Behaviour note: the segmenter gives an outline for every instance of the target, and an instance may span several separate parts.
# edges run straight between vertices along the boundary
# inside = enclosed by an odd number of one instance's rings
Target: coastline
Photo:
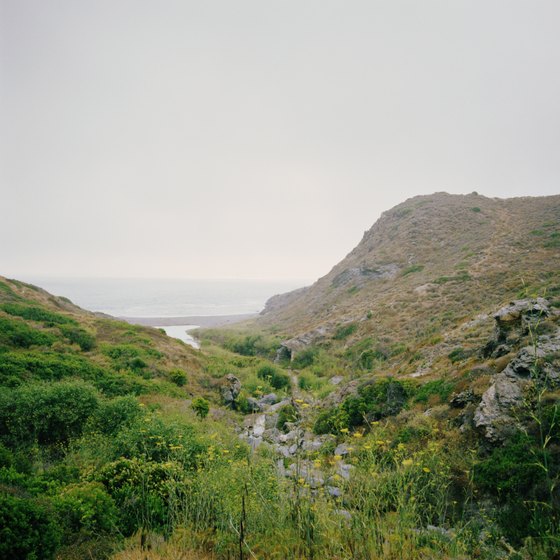
[[[193,325],[204,328],[219,327],[236,323],[257,317],[259,313],[251,313],[247,314],[228,315],[212,316],[194,316],[172,317],[118,317],[118,319],[134,324],[153,327],[168,326]]]

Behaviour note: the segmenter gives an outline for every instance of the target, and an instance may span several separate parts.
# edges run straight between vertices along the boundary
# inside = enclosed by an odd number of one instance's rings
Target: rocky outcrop
[[[331,284],[334,288],[337,288],[351,283],[355,286],[359,286],[370,280],[381,279],[387,279],[394,278],[397,274],[399,270],[399,266],[396,264],[391,264],[381,265],[377,267],[368,267],[362,264],[360,267],[354,267],[343,270],[332,279]]]
[[[492,384],[482,396],[481,401],[474,414],[474,425],[480,430],[487,441],[494,444],[502,442],[520,427],[520,420],[523,406],[531,406],[526,390],[529,386],[536,384],[549,388],[560,384],[560,328],[556,333],[552,335],[534,336],[532,345],[521,348],[503,370],[495,375]],[[542,320],[548,317],[551,313],[548,302],[542,298],[534,300],[522,300],[514,302],[498,311],[494,316],[496,323],[496,339],[487,345],[486,349],[492,347],[493,356],[502,356],[510,351],[515,341],[526,335]]]
[[[237,377],[232,374],[227,374],[224,379],[220,388],[220,392],[225,405],[228,406],[233,407],[235,401],[241,390],[241,383]]]

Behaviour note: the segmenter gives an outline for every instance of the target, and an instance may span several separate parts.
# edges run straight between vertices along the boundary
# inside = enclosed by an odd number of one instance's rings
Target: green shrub
[[[451,351],[448,355],[449,360],[453,363],[464,360],[469,356],[468,352],[463,349],[462,347],[458,347]]]
[[[63,531],[63,540],[70,543],[78,538],[90,537],[113,533],[117,527],[118,519],[118,512],[114,501],[107,493],[103,485],[97,482],[84,482],[77,484],[72,484],[64,488],[53,500],[56,517]]]
[[[80,381],[49,384],[30,384],[0,393],[0,433],[7,444],[14,446],[30,444],[36,441],[40,444],[66,443],[69,439],[80,435],[89,417],[94,414],[98,406],[98,397],[94,388]]]
[[[0,317],[0,346],[1,344],[23,348],[29,348],[32,346],[50,346],[56,341],[56,337],[52,334],[33,327],[20,320]]]
[[[207,400],[201,397],[196,397],[198,398],[193,399],[191,406],[192,408],[199,417],[203,419],[208,415],[210,409],[209,404]]]
[[[27,305],[16,303],[6,303],[1,305],[0,304],[0,309],[13,316],[17,316],[24,319],[43,323],[47,326],[64,325],[77,325],[77,322],[71,318],[48,310],[42,307],[31,305]]]
[[[82,351],[89,351],[93,349],[96,345],[96,341],[94,335],[79,327],[72,325],[62,325],[60,328],[61,331],[68,340],[72,343],[78,344]]]
[[[268,382],[272,387],[278,390],[286,388],[290,385],[290,380],[289,376],[281,371],[277,368],[269,364],[261,366],[257,371],[258,378]]]
[[[440,379],[438,380],[430,381],[425,383],[419,387],[414,396],[414,402],[427,403],[430,397],[436,395],[439,397],[440,402],[447,402],[454,389],[454,383]]]
[[[115,435],[124,427],[132,425],[142,414],[142,409],[135,397],[129,395],[106,401],[101,401],[97,410],[92,418],[92,428],[96,429],[107,435]]]
[[[317,376],[313,372],[309,371],[305,371],[300,374],[298,378],[298,386],[303,390],[311,391],[315,391],[320,389],[326,384],[326,380]]]
[[[5,559],[49,560],[53,558],[60,541],[60,531],[48,508],[39,501],[20,498],[2,493],[0,493],[0,558]]]
[[[286,433],[288,431],[288,427],[286,425],[287,422],[292,423],[297,421],[299,417],[298,413],[296,409],[293,405],[289,404],[281,408],[278,413],[277,428],[281,430]]]
[[[402,276],[405,276],[413,273],[420,272],[424,269],[424,265],[417,264],[409,266],[402,271]]]
[[[343,325],[339,326],[334,334],[333,338],[337,340],[342,340],[350,336],[356,332],[358,328],[358,324],[352,323],[351,324]]]
[[[318,357],[319,352],[317,348],[311,347],[298,352],[293,358],[292,363],[292,367],[298,369],[302,369],[310,366],[314,364]]]
[[[182,370],[178,369],[174,369],[169,372],[169,378],[171,382],[180,387],[183,387],[187,382],[187,377],[186,373]]]

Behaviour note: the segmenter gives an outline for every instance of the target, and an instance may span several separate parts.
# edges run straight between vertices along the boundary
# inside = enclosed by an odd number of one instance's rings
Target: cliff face
[[[272,328],[291,338],[318,331],[333,334],[343,324],[358,323],[357,337],[365,334],[407,341],[418,340],[443,323],[453,325],[506,303],[524,290],[539,293],[560,285],[560,196],[532,198],[492,199],[477,194],[459,195],[437,194],[414,197],[384,213],[352,251],[327,274],[310,287],[272,298],[257,323],[261,328]]]

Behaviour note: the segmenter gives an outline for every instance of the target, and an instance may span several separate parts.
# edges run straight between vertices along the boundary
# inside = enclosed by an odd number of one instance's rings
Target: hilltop
[[[530,198],[494,199],[475,194],[463,195],[437,194],[413,197],[384,213],[352,251],[327,274],[310,287],[271,298],[257,323],[259,328],[271,329],[291,337],[302,337],[318,329],[324,333],[312,338],[329,338],[340,325],[354,322],[360,325],[355,337],[368,333],[375,337],[386,337],[403,342],[418,341],[440,327],[437,323],[455,324],[507,302],[524,291],[557,295],[560,284],[560,196]]]

